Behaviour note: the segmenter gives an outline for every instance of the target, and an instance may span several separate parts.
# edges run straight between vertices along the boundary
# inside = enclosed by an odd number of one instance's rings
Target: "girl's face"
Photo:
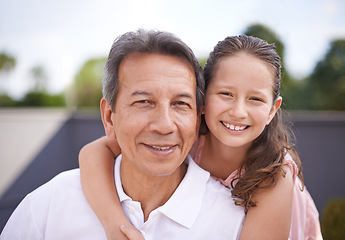
[[[273,105],[273,69],[265,62],[249,54],[243,53],[238,53],[232,56],[224,57],[218,62],[213,78],[210,83],[206,92],[205,109],[205,117],[206,123],[211,133],[220,141],[224,144],[231,147],[240,147],[244,146],[249,147],[254,139],[256,139],[262,132],[267,124],[269,124],[280,106],[282,101],[280,97]]]

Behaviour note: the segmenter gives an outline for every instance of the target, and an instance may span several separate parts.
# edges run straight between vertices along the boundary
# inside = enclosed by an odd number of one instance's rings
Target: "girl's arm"
[[[141,236],[140,232],[131,225],[125,216],[118,197],[114,182],[114,158],[120,154],[121,150],[116,140],[112,140],[107,137],[103,137],[88,144],[82,148],[79,154],[79,160],[81,179],[82,190],[88,202],[100,221],[106,231],[107,239],[119,239],[123,240],[132,239],[145,239],[138,236]],[[128,238],[123,234],[120,228],[122,225],[126,226],[126,234]],[[134,238],[130,237],[132,236],[137,236]]]
[[[283,168],[286,173],[285,178],[282,173],[277,175],[277,183],[273,188],[261,189],[255,194],[254,199],[258,206],[249,208],[241,233],[240,240],[250,240],[252,239],[259,240],[263,239],[268,240],[285,240],[289,238],[291,224],[293,189],[294,183],[291,169],[285,165]]]

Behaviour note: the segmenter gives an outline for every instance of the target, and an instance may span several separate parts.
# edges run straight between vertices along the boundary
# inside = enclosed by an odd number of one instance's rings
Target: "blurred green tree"
[[[64,107],[65,105],[65,99],[63,94],[59,94],[53,95],[46,93],[48,92],[40,91],[29,91],[24,97],[22,100],[17,103],[17,106],[24,107]]]
[[[16,62],[15,58],[9,55],[4,52],[0,53],[0,71],[3,72],[8,72],[14,69]]]
[[[11,56],[4,52],[1,52],[0,55],[0,107],[11,107],[15,105],[15,101],[9,96],[6,93],[5,88],[3,84],[5,84],[4,82],[6,79],[6,75],[10,72],[15,68],[16,62],[15,58]]]
[[[209,57],[205,57],[203,58],[198,58],[198,61],[199,63],[202,67],[203,69],[205,65],[208,58]]]
[[[345,239],[345,199],[343,198],[338,197],[329,200],[326,205],[321,216],[321,228],[324,239],[338,240],[342,240]]]
[[[11,98],[11,97],[6,94],[0,94],[0,107],[15,107],[17,104],[17,102]]]
[[[345,110],[345,39],[331,41],[330,47],[324,58],[318,62],[312,74],[306,81],[303,91],[305,106],[313,110]]]
[[[48,76],[43,66],[38,65],[31,68],[29,73],[33,81],[32,89],[28,92],[26,94],[22,100],[17,102],[17,106],[24,107],[64,107],[65,103],[64,94],[49,94],[47,91]]]
[[[102,96],[102,82],[103,70],[106,62],[106,58],[98,58],[94,59],[91,59],[85,62],[75,77],[74,83],[74,87],[76,96],[77,106],[80,107],[99,107],[99,103]]]
[[[45,92],[47,88],[47,84],[48,80],[47,74],[43,66],[42,66],[39,65],[32,68],[31,67],[30,73],[31,77],[33,80],[33,91],[36,92]]]

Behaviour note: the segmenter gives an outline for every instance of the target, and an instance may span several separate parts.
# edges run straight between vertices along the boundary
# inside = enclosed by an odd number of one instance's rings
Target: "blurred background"
[[[98,108],[101,95],[101,82],[105,61],[113,41],[118,35],[140,28],[157,29],[174,33],[189,45],[203,65],[215,44],[227,36],[244,34],[261,37],[270,43],[275,43],[284,66],[282,87],[283,107],[289,113],[297,139],[296,145],[301,157],[306,184],[319,210],[325,239],[345,239],[344,229],[345,223],[345,177],[343,173],[345,164],[345,0],[283,0],[279,1],[269,0],[218,0],[214,1],[198,0],[182,1],[145,0],[87,0],[61,1],[33,0],[0,0],[0,231],[16,206],[25,195],[60,172],[78,166],[78,152],[83,145],[104,134],[99,115]]]

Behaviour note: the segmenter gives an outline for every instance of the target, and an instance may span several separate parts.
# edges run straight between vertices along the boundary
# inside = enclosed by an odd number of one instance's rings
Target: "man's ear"
[[[196,141],[198,139],[199,135],[200,127],[201,127],[201,123],[202,119],[201,120],[201,115],[204,114],[204,106],[202,106],[199,113],[197,117],[196,133],[196,137],[194,141]]]
[[[112,113],[112,108],[107,102],[103,97],[100,102],[101,117],[105,131],[106,136],[112,139],[116,139],[116,135],[114,130],[114,126],[112,118],[113,111]]]

